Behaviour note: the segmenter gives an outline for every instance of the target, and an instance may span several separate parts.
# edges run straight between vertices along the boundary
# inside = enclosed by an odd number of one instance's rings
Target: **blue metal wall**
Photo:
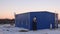
[[[21,27],[26,28],[30,30],[34,29],[32,28],[33,24],[32,25],[33,21],[33,19],[36,15],[37,21],[37,29],[45,29],[50,28],[50,24],[52,24],[52,28],[55,28],[55,13],[52,13],[44,11],[45,12],[33,12],[21,14],[17,14],[15,17],[15,23],[16,27]]]
[[[55,26],[55,13],[43,12],[31,12],[30,15],[30,17],[31,29],[33,29],[32,26],[32,24],[34,16],[36,16],[37,20],[37,29],[45,29],[50,28],[50,24],[52,24],[52,28],[56,27]]]
[[[15,17],[15,23],[16,27],[26,28],[29,29],[30,25],[30,20],[29,13],[25,13],[21,14],[17,14]]]

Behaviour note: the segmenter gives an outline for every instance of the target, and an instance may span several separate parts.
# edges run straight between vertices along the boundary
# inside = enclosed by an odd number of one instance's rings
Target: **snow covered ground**
[[[60,34],[60,28],[53,30],[55,29],[49,30],[51,29],[45,29],[34,31],[23,32],[19,32],[19,30],[23,30],[23,28],[19,28],[17,27],[11,26],[8,24],[3,24],[5,25],[0,25],[0,34]],[[27,30],[26,28],[25,30]],[[60,26],[60,25],[59,24],[59,26]]]

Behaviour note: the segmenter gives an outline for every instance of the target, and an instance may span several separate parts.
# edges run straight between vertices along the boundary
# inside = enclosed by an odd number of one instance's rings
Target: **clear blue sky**
[[[0,18],[14,18],[14,12],[19,13],[21,13],[31,11],[37,11],[44,10],[42,11],[47,10],[53,12],[57,11],[55,12],[59,13],[60,9],[60,0],[0,0]],[[59,16],[60,18],[60,13]]]

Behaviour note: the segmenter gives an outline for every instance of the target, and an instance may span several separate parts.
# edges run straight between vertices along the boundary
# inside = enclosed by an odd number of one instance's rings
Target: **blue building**
[[[30,12],[26,13],[18,14],[15,15],[15,25],[16,27],[25,28],[31,30],[35,30],[44,29],[48,29],[52,28],[53,29],[58,27],[58,15],[55,13],[50,12],[46,11],[41,11],[39,12]]]

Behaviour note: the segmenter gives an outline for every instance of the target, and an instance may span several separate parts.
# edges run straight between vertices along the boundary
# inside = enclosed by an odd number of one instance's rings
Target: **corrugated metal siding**
[[[33,24],[31,23],[33,23],[33,19],[36,15],[37,21],[37,29],[45,29],[50,28],[50,24],[52,24],[52,28],[55,28],[55,13],[45,12],[31,12],[29,13],[19,14],[15,16],[15,24],[17,27],[21,27],[26,28],[30,30],[34,29],[32,28]],[[56,18],[57,18],[57,17],[56,16]]]
[[[16,23],[15,22],[16,27],[18,27],[29,28],[29,22],[30,24],[29,18],[29,14],[27,13],[23,13],[25,14],[20,14],[16,15],[15,19]]]
[[[55,26],[55,17],[54,13],[44,12],[35,12],[37,13],[31,12],[30,15],[30,20],[31,24],[29,25],[31,25],[31,29],[33,29],[32,26],[32,22],[35,15],[37,19],[37,29],[45,29],[50,28],[50,24],[52,24],[52,28],[56,27]]]

